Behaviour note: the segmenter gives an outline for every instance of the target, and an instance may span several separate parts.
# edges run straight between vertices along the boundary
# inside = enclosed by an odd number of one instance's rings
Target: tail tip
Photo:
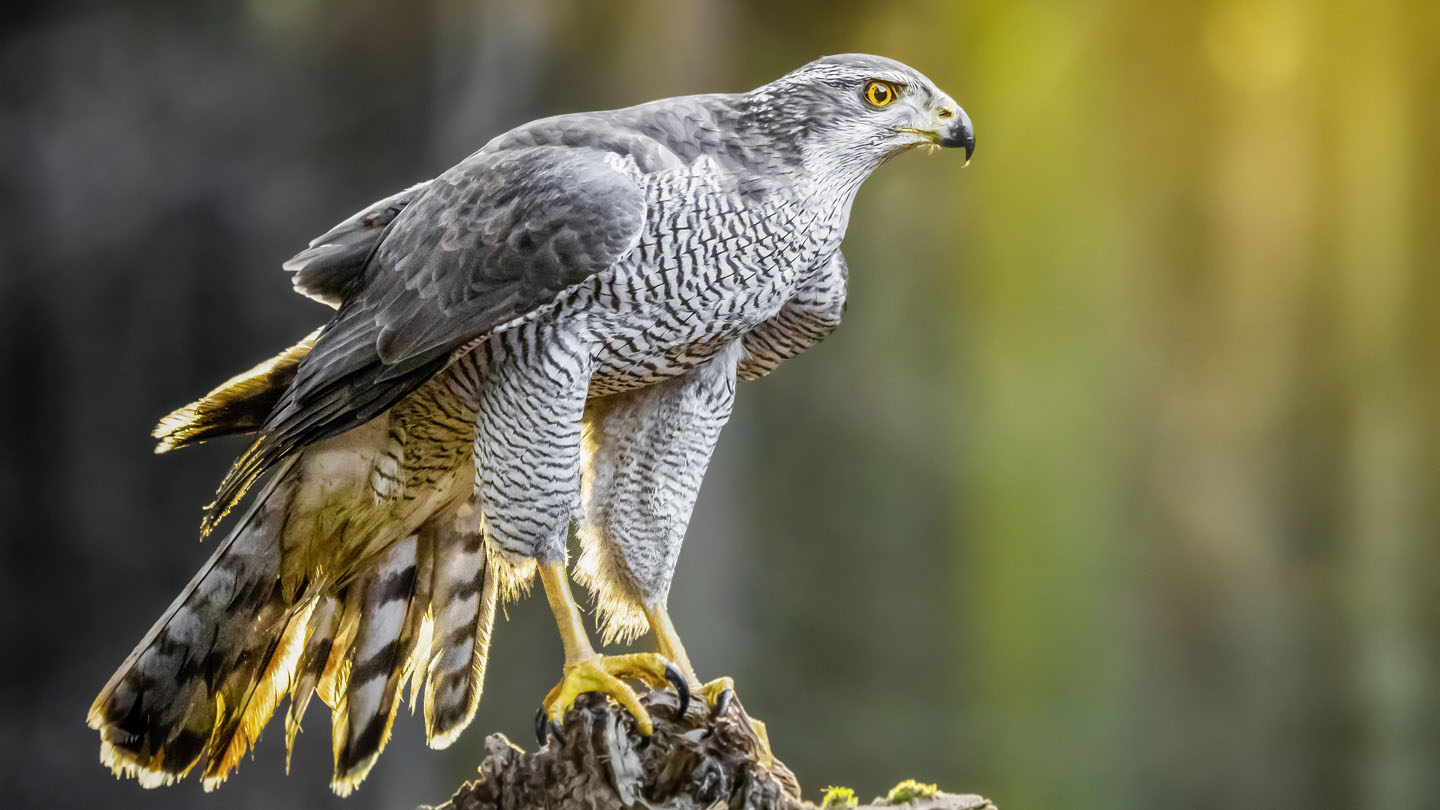
[[[379,755],[379,750],[367,755],[356,762],[343,764],[337,761],[335,772],[330,783],[331,791],[340,797],[347,797],[352,794],[369,774]]]
[[[188,767],[178,772],[164,769],[139,760],[133,753],[116,746],[108,740],[102,739],[100,753],[100,759],[103,765],[107,767],[117,779],[133,779],[139,783],[142,788],[151,789],[171,785],[182,779],[190,771]]]

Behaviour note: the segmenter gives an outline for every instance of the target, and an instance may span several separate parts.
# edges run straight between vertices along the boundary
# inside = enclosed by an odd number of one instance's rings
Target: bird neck
[[[859,187],[881,163],[870,150],[837,148],[829,136],[834,127],[823,118],[811,113],[804,105],[786,103],[789,99],[767,87],[733,99],[727,110],[733,117],[731,123],[741,142],[747,146],[743,153],[749,164],[746,168],[757,176],[773,178],[776,191],[842,220],[846,218]]]

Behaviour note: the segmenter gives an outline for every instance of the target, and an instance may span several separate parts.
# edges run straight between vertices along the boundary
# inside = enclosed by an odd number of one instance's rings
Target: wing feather
[[[422,187],[395,214],[338,311],[298,367],[295,379],[263,426],[255,443],[233,466],[201,526],[207,533],[260,475],[297,448],[362,424],[390,407],[444,367],[454,351],[556,301],[563,292],[608,269],[635,247],[645,222],[645,196],[633,176],[618,169],[612,152],[591,148],[533,146],[494,152],[481,151]]]
[[[283,264],[283,268],[293,274],[292,283],[297,292],[334,308],[338,308],[363,276],[367,262],[382,239],[385,229],[424,188],[426,181],[375,203],[338,224],[324,234],[311,241],[306,249]]]

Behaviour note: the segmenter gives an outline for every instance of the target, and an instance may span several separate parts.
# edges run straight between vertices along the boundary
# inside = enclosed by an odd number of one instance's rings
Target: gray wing
[[[308,248],[284,263],[283,268],[293,274],[292,284],[297,292],[334,308],[339,308],[362,278],[369,259],[381,241],[387,227],[411,201],[417,198],[431,181],[425,181],[373,204],[338,224],[324,234],[310,242]]]
[[[452,353],[498,327],[551,303],[561,292],[612,266],[635,246],[644,223],[645,203],[641,188],[596,149],[545,146],[477,153],[425,186],[389,223],[357,282],[298,369],[295,380],[261,429],[260,437],[229,472],[205,521],[207,531],[264,471],[300,447],[358,426],[388,409],[446,365]]]

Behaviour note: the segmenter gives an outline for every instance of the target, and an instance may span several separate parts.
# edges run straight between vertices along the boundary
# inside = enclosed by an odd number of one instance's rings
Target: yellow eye
[[[898,94],[893,86],[888,83],[880,81],[872,81],[866,86],[865,95],[868,102],[875,107],[885,107],[892,103]]]

